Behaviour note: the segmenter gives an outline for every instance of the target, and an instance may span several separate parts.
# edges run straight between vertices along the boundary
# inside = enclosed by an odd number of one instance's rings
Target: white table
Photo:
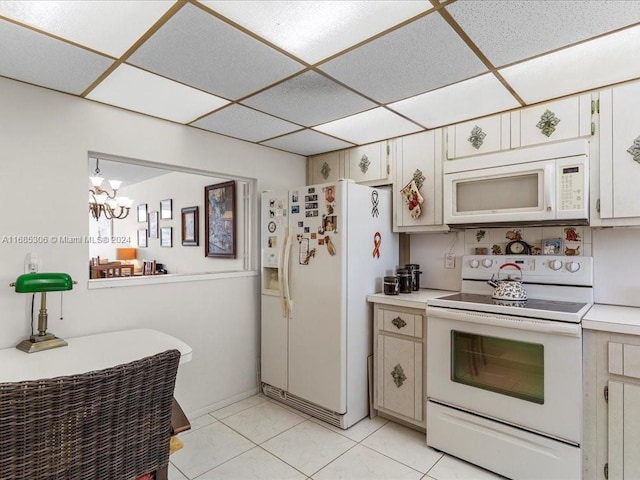
[[[181,352],[180,364],[190,361],[192,357],[192,350],[189,345],[167,334],[151,329],[134,329],[64,339],[68,342],[68,346],[28,354],[14,348],[0,350],[0,383],[33,380],[79,374],[107,368],[126,363],[172,349],[177,349]]]

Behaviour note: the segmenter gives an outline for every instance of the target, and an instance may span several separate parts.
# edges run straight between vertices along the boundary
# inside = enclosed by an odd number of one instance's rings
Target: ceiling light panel
[[[486,67],[444,20],[440,15],[434,13],[324,64],[318,67],[343,83],[363,93],[374,100],[383,103],[402,99],[466,79],[487,71]]]
[[[12,23],[0,19],[0,75],[41,86],[69,93],[80,94],[113,63],[112,59],[102,56],[34,31],[22,28]]]
[[[576,0],[570,1],[526,0],[522,1],[484,0],[459,0],[446,7],[456,21],[480,49],[496,67],[518,61],[620,28],[640,22],[640,2],[627,0],[593,1]]]
[[[433,128],[491,114],[497,112],[519,107],[519,103],[497,79],[493,74],[487,74],[398,102],[388,105],[392,109],[428,128]]]
[[[49,33],[115,57],[119,57],[127,50],[172,6],[172,2],[162,1],[46,1],[38,0],[36,1],[0,1],[0,14]]]
[[[261,143],[263,145],[306,156],[352,147],[353,145],[347,142],[336,139],[311,130],[305,130],[294,133]]]
[[[314,129],[346,140],[358,145],[412,133],[422,130],[420,127],[395,114],[384,108],[380,107],[352,116],[314,127]]]
[[[302,70],[303,66],[192,4],[187,4],[131,56],[127,62],[167,77],[229,99],[237,99],[278,81]]]
[[[527,103],[533,103],[628,80],[640,77],[640,63],[634,60],[640,58],[640,25],[540,57],[500,70],[501,75]]]
[[[310,64],[314,64],[415,16],[432,9],[432,5],[425,1],[269,1],[203,1],[199,2],[210,8]]]
[[[127,65],[121,65],[90,93],[87,98],[153,116],[181,123],[187,123],[204,114],[228,104],[228,101]]]
[[[191,125],[210,131],[250,141],[257,142],[302,129],[299,125],[296,125],[252,109],[239,105],[230,105],[195,122]]]
[[[251,97],[243,101],[242,103],[285,119],[307,126],[312,126],[373,108],[377,105],[320,74],[309,71]]]

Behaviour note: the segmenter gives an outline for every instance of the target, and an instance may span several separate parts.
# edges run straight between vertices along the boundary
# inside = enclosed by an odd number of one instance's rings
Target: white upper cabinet
[[[344,164],[344,151],[336,151],[309,157],[307,166],[308,176],[308,184],[312,185],[329,182],[334,182],[341,178],[345,177]]]
[[[394,231],[403,232],[438,231],[447,231],[448,227],[443,225],[442,188],[443,129],[437,129],[407,136],[397,139],[396,164],[394,191]],[[422,203],[415,204],[412,190],[412,179],[417,189],[417,199],[423,199]]]
[[[592,224],[606,226],[627,225],[640,225],[640,195],[638,188],[640,181],[640,82],[634,82],[600,92],[600,131],[599,212],[592,212]]]
[[[345,150],[345,176],[356,181],[354,182],[374,186],[387,184],[392,182],[391,174],[392,170],[394,140],[389,140],[352,148]]]
[[[458,124],[447,127],[447,158],[452,159],[510,149],[510,113],[505,113]]]
[[[523,147],[582,137],[592,136],[592,103],[590,94],[585,94],[521,109],[511,112],[511,148]]]

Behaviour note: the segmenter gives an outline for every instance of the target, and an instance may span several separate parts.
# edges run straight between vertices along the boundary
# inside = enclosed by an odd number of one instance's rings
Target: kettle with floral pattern
[[[492,296],[493,299],[510,301],[523,301],[527,300],[527,294],[522,282],[522,270],[517,264],[511,263],[502,264],[498,270],[497,279],[495,273],[487,283],[494,288]],[[511,275],[507,275],[506,279],[500,279],[500,273],[504,267],[513,267],[517,269],[520,275],[519,279],[511,278]]]

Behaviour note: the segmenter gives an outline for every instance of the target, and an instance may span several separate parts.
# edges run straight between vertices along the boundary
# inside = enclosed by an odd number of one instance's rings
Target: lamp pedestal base
[[[16,345],[16,348],[27,353],[32,353],[68,345],[66,341],[52,334],[48,333],[44,335],[34,335]]]

